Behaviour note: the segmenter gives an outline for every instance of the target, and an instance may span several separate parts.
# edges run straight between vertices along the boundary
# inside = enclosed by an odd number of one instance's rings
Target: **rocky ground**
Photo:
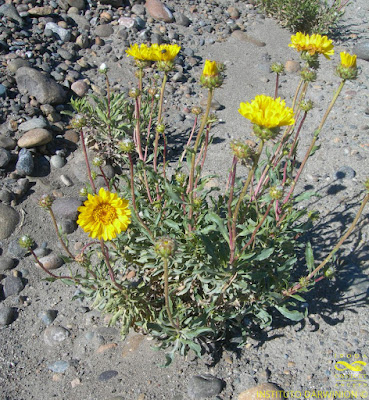
[[[345,249],[337,278],[320,284],[317,291],[307,297],[310,314],[302,323],[290,324],[282,321],[250,338],[244,349],[237,350],[230,345],[214,357],[177,359],[168,369],[159,367],[164,363],[163,353],[152,351],[153,341],[134,332],[124,341],[120,340],[118,327],[107,327],[107,320],[82,300],[70,301],[79,289],[43,280],[45,275],[16,243],[21,234],[31,234],[37,242],[37,253],[47,267],[68,273],[60,257],[61,249],[45,213],[36,203],[43,193],[53,193],[57,198],[54,209],[60,227],[67,235],[72,248],[78,251],[87,237],[76,225],[76,209],[81,203],[78,194],[85,181],[79,138],[62,111],[67,109],[70,97],[104,93],[104,83],[96,68],[104,61],[110,69],[109,76],[114,90],[127,91],[135,79],[124,49],[135,42],[178,43],[182,47],[175,73],[168,87],[169,102],[165,106],[166,119],[177,136],[193,124],[190,107],[202,103],[204,94],[197,83],[205,58],[214,59],[226,63],[227,76],[223,87],[216,92],[214,106],[221,123],[214,128],[216,139],[209,154],[208,171],[219,173],[219,181],[223,181],[230,166],[229,140],[250,135],[249,125],[237,112],[240,101],[250,101],[257,93],[274,94],[274,76],[268,72],[272,61],[286,62],[286,74],[282,76],[280,93],[289,102],[298,80],[299,55],[288,47],[290,33],[259,13],[252,2],[223,0],[199,1],[167,0],[167,8],[154,0],[128,5],[119,0],[62,0],[54,1],[30,0],[0,1],[0,238],[0,398],[6,400],[56,399],[121,400],[167,399],[176,400],[208,398],[250,400],[257,398],[257,384],[274,384],[299,398],[317,398],[317,391],[339,390],[334,365],[342,353],[349,364],[354,357],[366,361],[369,354],[369,321],[366,313],[368,281],[368,209],[364,214],[361,230],[352,235]],[[339,81],[333,73],[339,50],[356,51],[361,72],[356,81],[347,83],[326,125],[320,141],[322,148],[312,158],[299,189],[317,189],[322,197],[309,205],[321,212],[322,220],[310,235],[318,258],[323,257],[350,223],[363,195],[363,182],[368,178],[369,132],[369,6],[366,0],[356,0],[349,5],[337,33],[334,61],[323,60],[319,78],[308,95],[318,107],[310,115],[302,140],[302,152],[306,146]],[[106,166],[106,174],[113,176],[114,170]],[[347,381],[341,390],[350,390]],[[364,378],[359,389],[366,388]]]

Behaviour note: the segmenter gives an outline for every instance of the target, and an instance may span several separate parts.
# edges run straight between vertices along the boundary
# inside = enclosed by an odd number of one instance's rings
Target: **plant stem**
[[[303,83],[303,79],[300,79],[298,86],[297,86],[295,94],[293,99],[292,106],[293,111],[295,112],[295,109],[297,97]]]
[[[234,156],[233,159],[230,176],[230,193],[228,201],[228,221],[227,221],[229,236],[230,258],[230,264],[232,264],[233,260],[235,245],[233,238],[232,227],[231,223],[232,217],[232,209],[231,209],[233,198],[236,173],[237,164],[238,160],[236,156]]]
[[[116,280],[115,275],[110,263],[108,251],[107,247],[106,247],[103,239],[101,237],[100,242],[100,243],[102,251],[108,270],[110,278],[114,285],[118,290],[123,290],[123,288]]]
[[[182,162],[186,154],[186,148],[190,145],[193,135],[194,134],[197,123],[198,117],[199,116],[195,115],[195,118],[192,130],[186,145],[184,150],[183,150],[182,154],[180,158],[180,162]]]
[[[84,138],[83,129],[80,129],[80,134],[82,146],[83,151],[86,165],[88,175],[90,183],[94,193],[96,193],[96,188],[94,182],[92,178],[91,171],[88,158],[85,142]]]
[[[276,83],[275,90],[274,99],[276,99],[278,95],[279,79],[279,73],[277,73],[276,76]]]
[[[169,301],[169,281],[168,264],[168,260],[167,258],[163,258],[164,274],[164,292],[166,309],[168,314],[168,318],[172,326],[177,332],[178,333],[179,331],[179,327],[174,322],[170,308]]]
[[[60,242],[62,246],[69,256],[70,257],[71,257],[74,261],[75,257],[69,250],[63,239],[64,238],[62,238],[57,225],[56,219],[51,207],[49,207],[48,210],[52,219],[53,223],[55,229]]]
[[[147,130],[146,143],[144,155],[144,161],[146,162],[148,151],[149,142],[152,123],[152,119],[154,110],[154,105],[155,97],[153,94],[151,101],[151,105],[150,116]]]

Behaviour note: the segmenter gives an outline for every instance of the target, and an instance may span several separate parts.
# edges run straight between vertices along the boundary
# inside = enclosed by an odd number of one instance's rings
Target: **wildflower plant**
[[[327,118],[346,80],[357,76],[356,57],[345,53],[341,54],[341,61],[336,70],[341,82],[318,126],[312,135],[310,144],[300,165],[296,161],[298,138],[313,104],[307,97],[310,81],[303,74],[290,107],[278,97],[278,78],[274,98],[263,94],[240,104],[239,113],[252,124],[253,141],[244,139],[231,142],[229,153],[233,158],[226,187],[221,193],[207,184],[212,177],[203,173],[208,149],[212,140],[210,132],[216,118],[209,113],[214,92],[224,81],[224,67],[215,61],[206,60],[199,82],[208,93],[207,108],[193,107],[195,119],[193,128],[177,164],[167,161],[168,141],[163,113],[165,88],[180,48],[176,45],[132,45],[126,55],[134,57],[138,80],[137,87],[132,93],[130,106],[134,109],[134,121],[126,113],[120,122],[130,127],[111,149],[112,157],[128,168],[126,172],[97,192],[87,154],[88,150],[82,141],[89,181],[88,199],[79,209],[78,225],[94,240],[88,241],[79,255],[72,255],[60,235],[63,246],[68,252],[70,262],[77,262],[80,267],[73,275],[60,277],[46,270],[53,280],[59,278],[82,287],[81,296],[91,297],[95,308],[111,315],[111,322],[120,324],[123,336],[132,328],[157,338],[159,347],[168,348],[167,363],[171,362],[176,351],[184,356],[190,349],[200,356],[206,347],[206,342],[226,339],[230,333],[236,334],[240,345],[247,341],[249,328],[244,319],[251,319],[262,328],[272,324],[273,309],[295,322],[304,318],[307,312],[300,294],[309,290],[320,280],[332,276],[331,259],[354,228],[369,198],[367,193],[352,225],[324,260],[316,264],[310,244],[306,245],[306,272],[299,276],[297,272],[298,254],[305,245],[298,239],[311,227],[316,217],[306,209],[296,207],[300,201],[307,199],[312,193],[295,194],[294,190],[308,159],[312,155]],[[307,68],[317,72],[319,55],[333,57],[333,43],[326,37],[297,34],[290,45],[300,52]],[[143,88],[149,79],[143,72],[148,65],[159,70],[162,79],[158,102],[146,102]],[[75,117],[83,135],[86,127],[110,132],[106,125],[113,121],[97,112],[92,117],[86,112],[84,118],[92,118],[93,123]],[[52,198],[43,197],[40,203],[52,216]],[[149,123],[142,123],[144,102],[148,105]],[[32,252],[32,240],[22,238],[22,244]],[[93,160],[94,167],[102,168],[101,157]],[[245,176],[239,170],[240,163],[248,168]],[[277,75],[284,71],[276,64],[274,70]],[[96,251],[101,255],[97,263],[92,256]]]

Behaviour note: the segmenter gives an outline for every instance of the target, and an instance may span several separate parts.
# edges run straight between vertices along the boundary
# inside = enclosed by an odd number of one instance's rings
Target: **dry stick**
[[[53,223],[55,229],[60,242],[64,249],[70,257],[71,257],[74,261],[75,257],[70,251],[62,238],[57,225],[56,219],[51,207],[49,207],[48,210],[51,216]]]
[[[103,239],[101,237],[100,242],[101,248],[103,253],[108,270],[110,278],[116,288],[120,290],[123,290],[123,288],[116,280],[114,272],[112,268],[109,260],[109,256],[107,247],[106,247]]]
[[[130,174],[131,190],[131,194],[133,206],[133,210],[135,214],[135,216],[142,226],[148,233],[151,240],[155,240],[150,230],[143,221],[140,217],[137,211],[136,198],[135,199],[134,184],[134,179],[133,162],[132,155],[129,153],[128,155],[130,163]]]
[[[83,131],[84,130],[80,129],[80,133],[82,146],[83,151],[86,165],[88,175],[90,182],[92,188],[94,193],[96,194],[96,188],[94,182],[92,178],[91,171],[88,158],[87,152],[85,144],[84,136]]]
[[[318,139],[320,132],[324,125],[328,116],[334,105],[345,83],[345,80],[342,80],[328,108],[325,113],[321,122],[318,128],[314,133],[314,136],[310,146],[307,152],[306,153],[303,161],[291,186],[291,188],[288,194],[283,202],[283,204],[287,203],[294,190],[301,173],[304,168],[317,139]]]
[[[316,275],[330,260],[333,256],[339,249],[344,242],[352,232],[356,225],[366,205],[369,200],[369,193],[367,193],[363,200],[361,205],[350,227],[326,258],[320,263],[318,267],[313,270],[310,274],[305,277],[306,281],[308,281]],[[295,293],[302,287],[298,284],[292,288],[288,291],[283,292],[284,296],[289,296]]]
[[[198,117],[199,116],[195,115],[195,118],[192,130],[186,145],[184,150],[183,150],[182,154],[180,158],[180,162],[182,162],[186,154],[187,147],[189,146],[192,140],[197,124]]]
[[[178,325],[174,323],[172,315],[169,304],[169,284],[168,263],[168,259],[164,257],[163,261],[164,267],[164,287],[165,303],[168,315],[169,320],[172,326],[177,332],[178,334],[179,330],[179,329]]]
[[[168,76],[166,72],[164,74],[160,95],[159,105],[158,118],[157,123],[159,124],[161,123],[164,95],[165,86],[167,81]],[[154,147],[154,157],[153,164],[155,172],[157,172],[157,154],[158,150],[159,134],[158,130],[156,130],[155,140]]]

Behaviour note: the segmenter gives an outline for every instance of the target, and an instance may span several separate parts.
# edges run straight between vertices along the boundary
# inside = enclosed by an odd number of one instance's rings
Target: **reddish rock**
[[[285,71],[288,73],[295,73],[300,71],[301,67],[299,62],[291,60],[287,60],[285,64]]]
[[[173,15],[167,7],[159,0],[147,0],[145,4],[146,9],[149,15],[156,20],[161,21],[168,22],[172,22],[174,18]]]

